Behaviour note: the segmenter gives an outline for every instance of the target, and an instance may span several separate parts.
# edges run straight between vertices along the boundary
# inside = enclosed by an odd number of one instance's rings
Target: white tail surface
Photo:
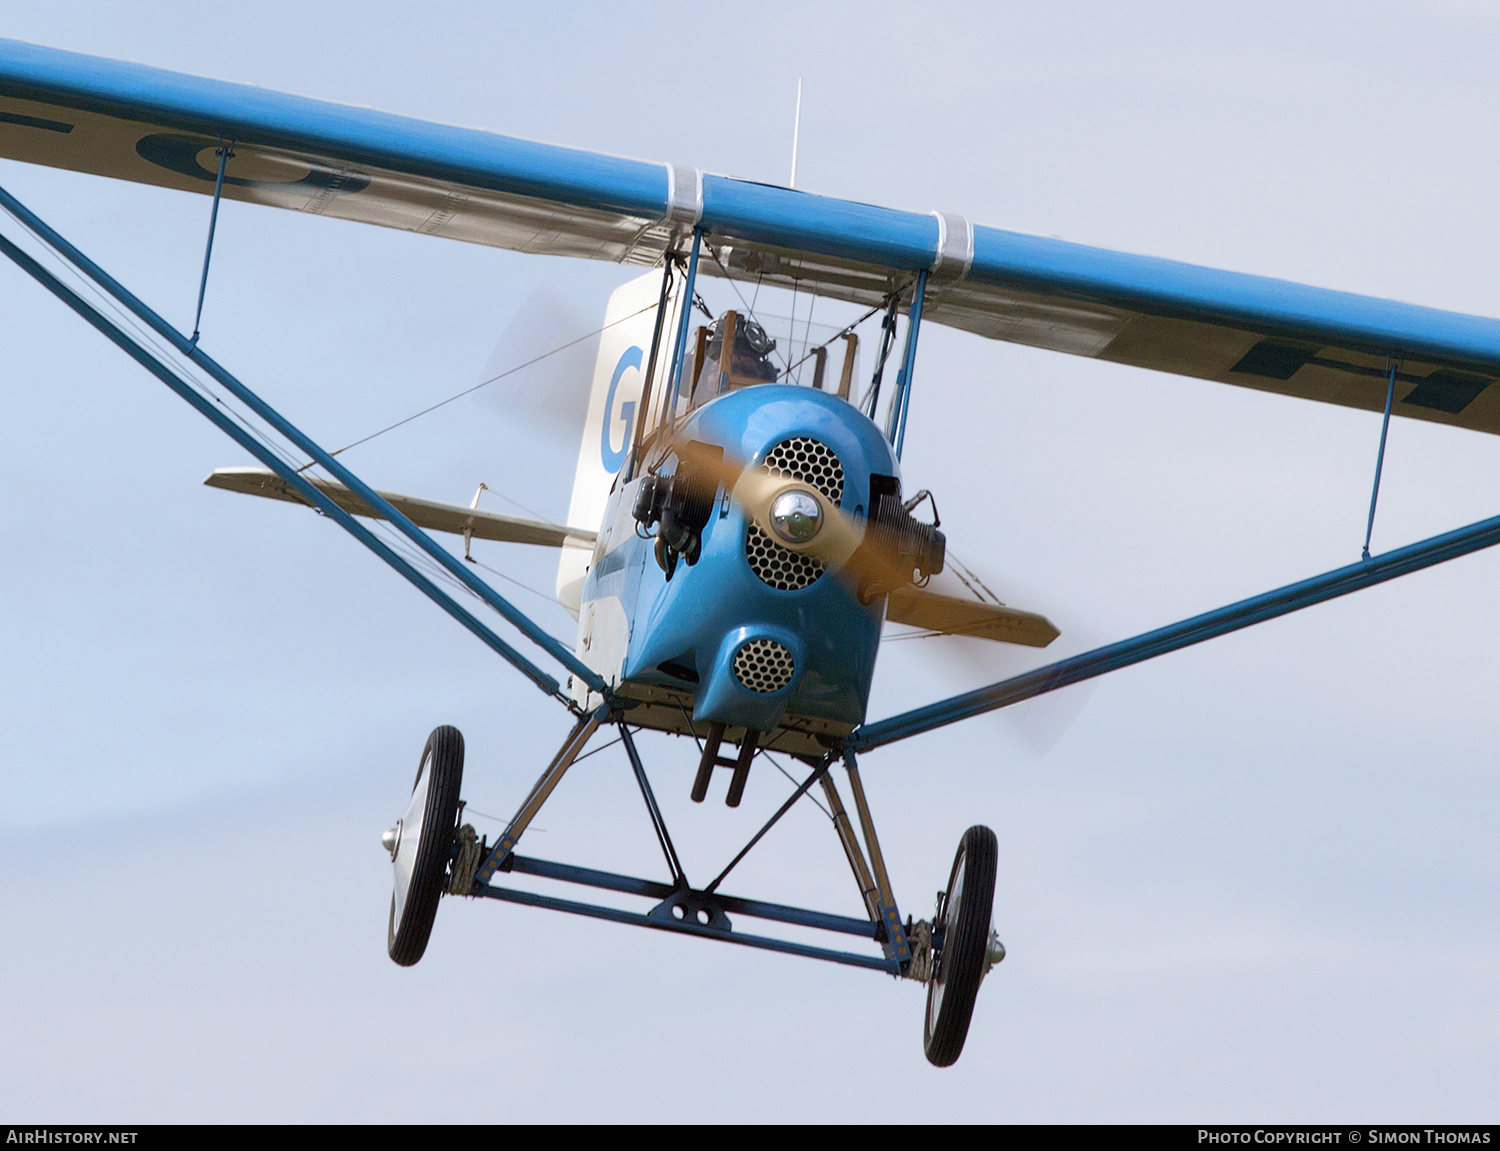
[[[599,530],[614,479],[623,465],[636,432],[651,347],[663,274],[657,269],[619,287],[609,298],[595,366],[567,523],[593,533]],[[562,548],[556,584],[557,598],[577,617],[583,588],[594,546],[571,541]],[[669,300],[658,351],[651,406],[659,411],[666,382],[664,378],[676,332],[676,284]]]

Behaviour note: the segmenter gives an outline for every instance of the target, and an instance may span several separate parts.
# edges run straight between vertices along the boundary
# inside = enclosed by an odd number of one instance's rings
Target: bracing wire
[[[1006,606],[974,571],[961,561],[950,547],[945,554],[946,567],[974,597],[976,603]],[[932,629],[913,629],[882,637],[881,643],[887,643],[944,637],[963,636],[965,633]]]
[[[735,280],[731,277],[727,268],[713,245],[705,240],[704,244],[713,260],[718,266],[751,319],[755,319],[754,309],[750,303],[746,301]],[[786,354],[780,356],[784,369],[784,375],[790,372],[791,368]]]
[[[792,282],[789,327],[789,338],[788,359],[792,351],[790,343],[795,341],[796,309],[799,280],[794,277]],[[794,368],[788,363],[786,373],[789,378]],[[800,382],[800,374],[797,381]]]
[[[821,344],[811,347],[804,347],[804,353],[796,362],[789,362],[786,356],[781,357],[785,366],[784,375],[789,376],[817,352],[828,347],[838,340],[849,334],[876,314],[888,307],[888,300],[872,307],[856,320],[847,325]],[[758,293],[764,273],[758,276],[753,302],[747,302],[713,245],[705,240],[704,244],[750,317],[755,319],[754,300],[758,300]],[[810,306],[805,341],[810,340],[811,314]],[[795,303],[796,289],[794,285],[793,292],[793,331],[795,326]],[[906,284],[900,291],[905,291]]]
[[[486,491],[534,517],[540,522],[556,527],[565,527],[566,525],[556,524],[549,518],[503,493],[486,484],[482,486],[482,490]]]
[[[818,351],[827,348],[840,339],[852,333],[857,328],[885,307],[882,303],[871,308],[866,313],[847,325],[821,344],[805,349],[804,354],[798,361],[790,366],[789,371],[793,371],[797,369]]]
[[[954,574],[980,602],[989,602],[1003,607],[1002,602],[977,574],[954,555],[951,549],[947,549],[946,556]]]
[[[7,212],[42,264],[117,327],[136,341],[137,345],[199,397],[214,404],[231,422],[290,470],[305,471],[317,461],[299,466],[278,437],[272,435],[254,415],[240,410],[241,405],[227,403],[205,371],[54,248],[12,212]],[[483,598],[387,522],[379,521],[371,525],[392,549],[434,583],[483,603]],[[554,605],[558,600],[490,566],[473,561],[487,571]]]
[[[388,546],[435,583],[453,595],[466,597],[480,607],[490,607],[481,596],[423,550],[419,548],[403,534],[384,521],[377,521],[371,526]],[[562,606],[557,599],[487,564],[470,558],[474,565],[539,598],[554,606]]]
[[[67,284],[119,328],[130,335],[183,383],[216,406],[239,427],[290,468],[297,467],[297,461],[278,440],[267,434],[259,422],[226,400],[198,371],[196,366],[175,347],[165,342],[158,333],[76,267],[12,212],[5,212],[32,242],[33,252],[63,282]]]
[[[762,749],[760,754],[772,763],[783,776],[793,783],[794,787],[800,787],[802,782],[794,777],[779,761],[775,759],[766,751]],[[831,811],[824,806],[809,790],[803,797],[808,799],[831,820],[834,818]]]
[[[798,362],[798,370],[797,383],[801,384],[800,367],[810,356],[809,345],[811,338],[811,330],[813,322],[813,314],[818,296],[815,291],[811,291],[805,327],[803,345],[803,355]]]
[[[498,577],[542,599],[551,604],[560,606],[561,602],[555,597],[532,587],[481,561],[471,559],[470,561],[473,565]]]
[[[389,425],[341,447],[329,454],[335,456],[368,442],[524,369],[595,337],[612,328],[656,307],[655,302],[642,308],[521,364],[517,365]]]

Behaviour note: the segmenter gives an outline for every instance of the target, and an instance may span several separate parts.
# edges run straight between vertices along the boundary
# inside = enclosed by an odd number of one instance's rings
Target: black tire
[[[990,932],[999,845],[994,831],[977,825],[964,832],[951,872],[941,918],[933,930],[943,936],[943,948],[936,958],[928,990],[924,1029],[924,1051],[929,1062],[941,1068],[955,1063],[962,1052],[982,977]]]
[[[392,960],[401,966],[413,966],[423,955],[431,933],[441,895],[445,887],[457,821],[464,756],[463,736],[455,727],[441,726],[432,731],[422,755],[413,789],[414,798],[424,781],[424,772],[430,773],[411,865],[410,880],[398,914],[400,871],[397,875],[398,892],[393,894],[388,929],[388,951]]]

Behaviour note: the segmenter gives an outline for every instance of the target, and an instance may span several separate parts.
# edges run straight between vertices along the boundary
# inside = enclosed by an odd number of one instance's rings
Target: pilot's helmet
[[[737,315],[734,332],[734,342],[731,372],[736,382],[774,382],[779,374],[771,355],[777,344],[756,321],[743,315]],[[705,359],[706,365],[719,365],[723,344],[724,316],[722,315],[710,325]]]

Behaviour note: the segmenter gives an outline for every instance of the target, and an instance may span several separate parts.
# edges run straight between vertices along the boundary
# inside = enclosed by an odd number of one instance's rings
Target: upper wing
[[[420,528],[456,534],[468,534],[474,538],[561,548],[567,542],[593,544],[594,532],[431,501],[380,490],[379,495]],[[250,467],[216,469],[205,481],[206,485],[237,492],[298,503],[306,502],[270,469]],[[339,482],[309,475],[308,481],[346,511],[359,516],[383,518]]]
[[[532,252],[653,264],[696,225],[709,232],[712,251],[702,266],[708,273],[817,290],[824,295],[874,305],[929,271],[928,319],[994,338],[1371,410],[1384,407],[1386,357],[1401,359],[1396,413],[1500,434],[1500,321],[1105,250],[972,224],[961,216],[904,212],[698,172],[692,168],[599,155],[8,41],[0,41],[0,156],[206,193],[214,188],[220,139],[234,142],[223,193],[233,198]]]

